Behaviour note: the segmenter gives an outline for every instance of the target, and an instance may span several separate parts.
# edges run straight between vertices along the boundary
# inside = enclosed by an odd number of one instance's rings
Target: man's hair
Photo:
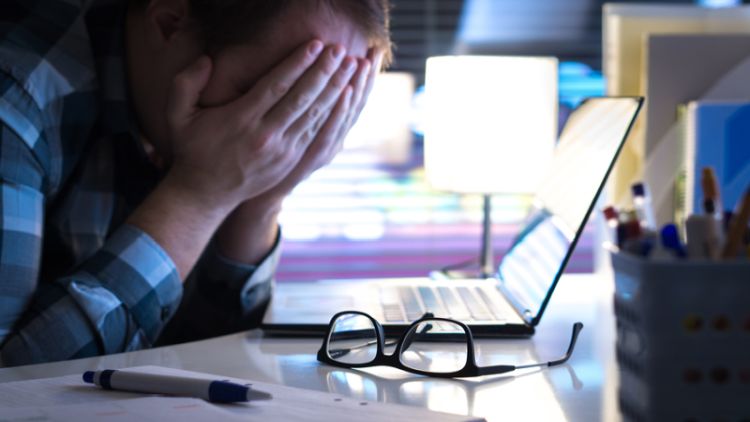
[[[385,53],[384,64],[390,63],[392,49],[390,35],[390,0],[188,0],[191,10],[191,14],[197,25],[209,53],[214,53],[226,47],[255,40],[266,32],[270,24],[290,6],[296,3],[309,7],[316,7],[348,17],[357,26],[361,29],[372,47],[382,49]],[[147,5],[150,0],[134,0],[141,5]]]

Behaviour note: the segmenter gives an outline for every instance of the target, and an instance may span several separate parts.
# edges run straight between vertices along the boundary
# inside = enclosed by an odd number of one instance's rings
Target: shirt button
[[[162,307],[161,310],[161,317],[162,321],[164,321],[169,318],[170,314],[170,308],[168,307]]]

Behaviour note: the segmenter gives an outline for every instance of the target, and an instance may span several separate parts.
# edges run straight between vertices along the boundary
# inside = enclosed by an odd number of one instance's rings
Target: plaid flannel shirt
[[[259,311],[270,295],[279,249],[278,244],[258,266],[247,266],[224,259],[209,245],[183,287],[171,258],[147,234],[123,222],[158,182],[161,175],[148,159],[140,143],[128,100],[124,56],[124,20],[128,0],[0,0],[0,366],[67,359],[139,349],[161,343],[189,340],[245,328],[257,320]]]

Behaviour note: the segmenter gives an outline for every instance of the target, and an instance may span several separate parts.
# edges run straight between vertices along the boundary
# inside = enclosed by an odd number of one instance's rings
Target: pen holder
[[[613,253],[611,257],[615,275],[615,291],[614,306],[617,328],[616,350],[620,379],[618,398],[623,419],[627,421],[750,421],[750,261],[682,261],[650,260],[624,253]]]

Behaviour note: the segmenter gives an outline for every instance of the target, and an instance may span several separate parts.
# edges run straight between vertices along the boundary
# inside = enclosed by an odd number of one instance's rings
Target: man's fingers
[[[308,107],[293,113],[288,109],[288,114],[283,115],[284,112],[280,110],[276,118],[285,120],[279,120],[274,123],[280,126],[288,128],[286,135],[292,138],[296,138],[299,134],[304,133],[314,126],[316,121],[319,121],[322,114],[328,113],[342,96],[344,90],[348,86],[357,67],[357,60],[351,57],[347,57],[343,62],[341,66],[335,74],[330,79],[325,87]],[[284,122],[291,118],[297,118],[290,126]]]
[[[370,61],[366,59],[360,59],[358,72],[353,79],[353,95],[351,104],[346,121],[347,130],[352,127],[357,120],[362,110],[367,99],[365,95],[365,90],[370,73],[371,65]]]
[[[246,114],[248,110],[256,110],[255,116],[263,116],[282,99],[286,96],[297,81],[317,60],[324,48],[323,43],[319,40],[313,40],[301,46],[264,76],[244,95],[235,102],[236,111],[241,114]]]
[[[381,70],[384,54],[383,50],[375,49],[371,49],[368,53],[368,59],[371,63],[370,72],[368,76],[363,95],[363,98],[366,100],[372,90],[376,76]],[[365,101],[362,101],[359,106],[359,112],[364,106]]]
[[[357,121],[366,104],[368,98],[373,88],[375,80],[382,67],[383,55],[384,55],[383,51],[373,48],[368,51],[367,60],[369,65],[368,72],[363,80],[364,84],[361,90],[355,90],[355,97],[354,97],[347,122],[347,126],[344,132],[344,135]]]
[[[363,101],[366,87],[370,76],[371,62],[366,59],[359,59],[359,70],[353,81],[353,95],[352,104],[355,108]]]
[[[316,63],[299,79],[287,95],[276,104],[264,118],[264,122],[274,127],[284,130],[288,128],[305,113],[312,113],[313,117],[322,110],[332,105],[348,83],[357,67],[356,59],[345,57],[345,49],[338,44],[327,48]]]
[[[334,136],[336,140],[336,150],[332,154],[338,153],[343,147],[344,142],[353,124],[352,120],[352,116],[354,112],[356,104],[353,101],[353,93],[352,97],[349,102],[347,114],[342,122],[339,126]],[[359,113],[356,113],[355,120]]]
[[[201,57],[175,76],[170,89],[170,94],[167,101],[167,118],[174,124],[179,124],[183,121],[191,116],[195,111],[202,91],[205,87],[210,77],[212,65],[210,58],[206,56]]]
[[[347,86],[338,102],[331,113],[331,114],[318,133],[315,143],[321,141],[326,145],[340,145],[343,141],[341,138],[341,130],[345,125],[347,116],[352,104],[353,90],[351,86]],[[334,157],[330,156],[329,160]]]

